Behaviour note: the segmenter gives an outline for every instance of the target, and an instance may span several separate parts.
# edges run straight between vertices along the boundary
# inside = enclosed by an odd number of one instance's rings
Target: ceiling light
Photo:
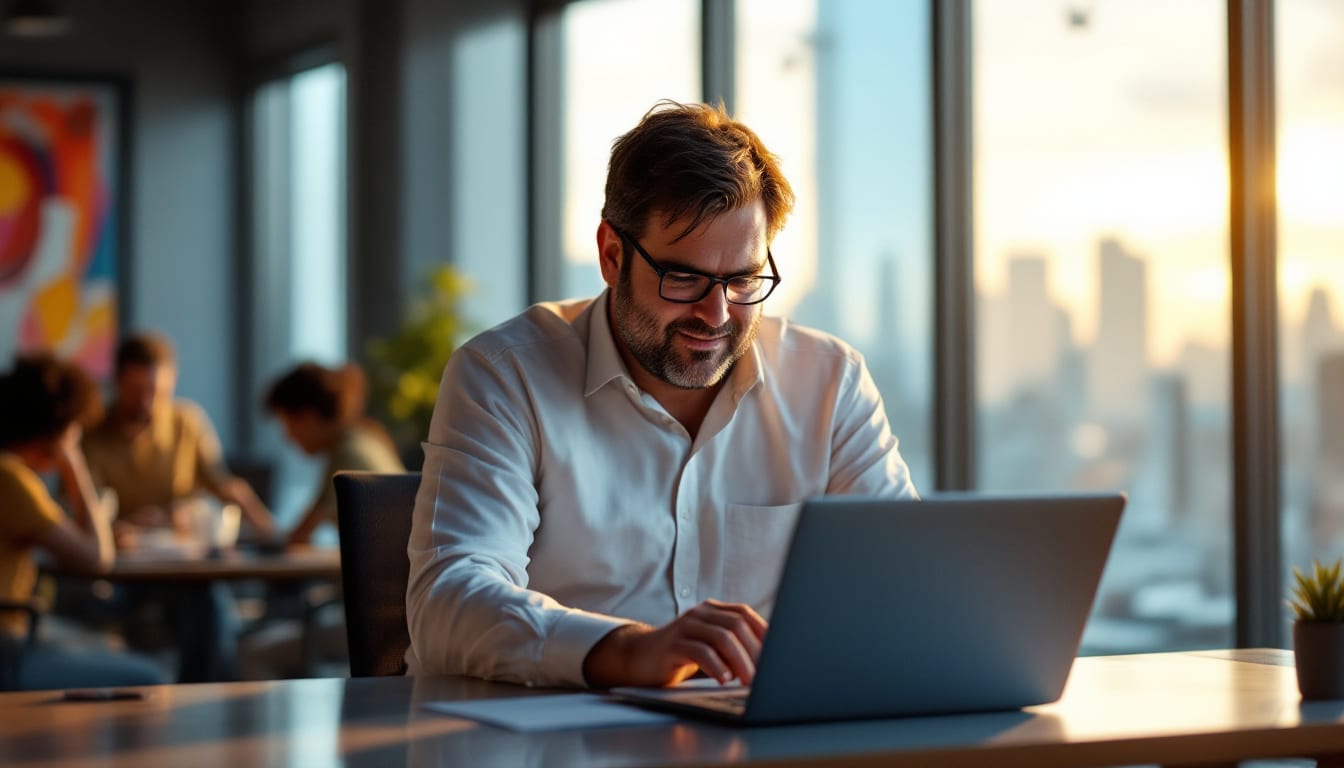
[[[57,5],[53,0],[14,0],[3,18],[3,28],[7,34],[20,37],[52,37],[61,35],[67,32],[71,26],[70,19]]]

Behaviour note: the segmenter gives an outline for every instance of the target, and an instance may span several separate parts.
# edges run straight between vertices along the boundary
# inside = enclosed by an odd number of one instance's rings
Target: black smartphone
[[[63,692],[62,699],[66,701],[89,702],[135,700],[145,699],[146,695],[143,691],[127,689],[109,688],[90,688],[86,689],[68,689]]]

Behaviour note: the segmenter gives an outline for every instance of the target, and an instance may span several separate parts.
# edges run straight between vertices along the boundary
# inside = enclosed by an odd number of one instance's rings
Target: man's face
[[[171,364],[145,365],[132,364],[124,367],[116,376],[115,385],[116,407],[128,420],[138,422],[149,421],[156,408],[171,402],[175,386],[176,370]]]
[[[277,416],[288,439],[306,455],[315,455],[320,452],[319,434],[321,430],[321,419],[315,411],[306,410],[295,412],[277,411]]]
[[[659,274],[631,247],[624,265],[618,268],[607,258],[609,246],[604,246],[603,275],[611,289],[613,329],[620,343],[634,360],[656,378],[681,389],[701,389],[718,385],[755,340],[763,305],[735,305],[727,302],[722,287],[716,284],[702,300],[691,304],[669,302],[659,297]],[[653,214],[643,234],[630,232],[660,267],[688,269],[718,276],[753,274],[766,270],[766,220],[763,202],[759,202],[721,215],[680,240],[672,242],[685,228],[684,220],[664,226],[661,215]]]

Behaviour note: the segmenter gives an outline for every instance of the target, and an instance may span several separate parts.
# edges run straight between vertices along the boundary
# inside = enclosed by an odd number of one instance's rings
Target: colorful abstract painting
[[[0,78],[0,367],[7,367],[16,353],[45,350],[76,361],[97,378],[108,377],[118,328],[118,273],[123,200],[119,199],[121,169],[119,151],[122,139],[121,91],[114,82],[81,82],[41,78]]]

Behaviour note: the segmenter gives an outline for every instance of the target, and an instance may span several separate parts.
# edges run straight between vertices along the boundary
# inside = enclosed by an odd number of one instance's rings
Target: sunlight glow
[[[1280,140],[1277,174],[1277,187],[1281,216],[1285,221],[1301,226],[1341,226],[1344,222],[1344,194],[1341,190],[1341,183],[1344,178],[1344,123],[1305,122],[1287,125]]]

